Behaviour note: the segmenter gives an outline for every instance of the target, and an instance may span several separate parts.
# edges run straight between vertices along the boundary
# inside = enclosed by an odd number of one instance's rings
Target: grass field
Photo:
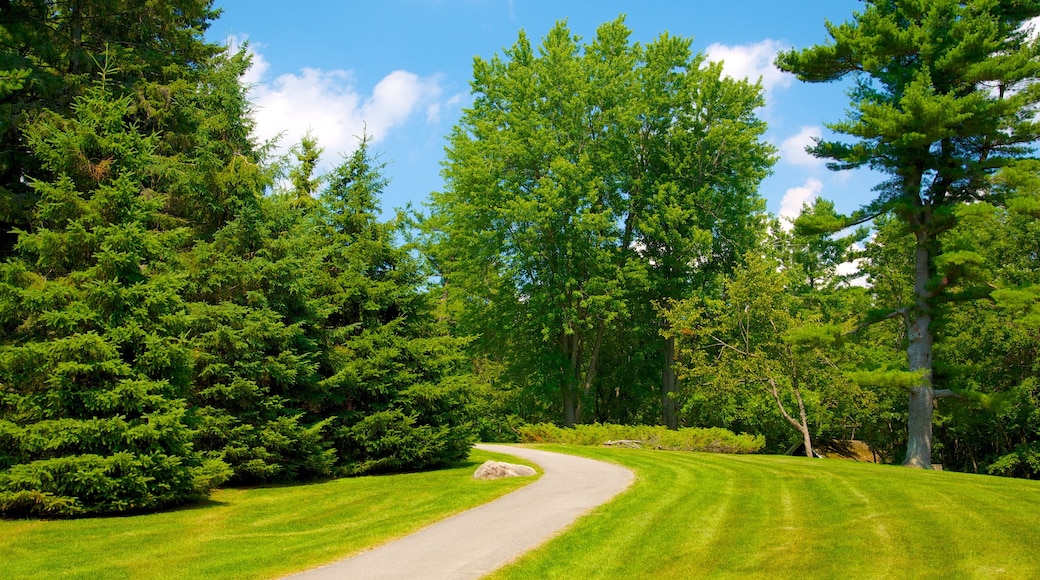
[[[454,513],[491,500],[533,480],[529,478],[492,481],[473,481],[472,474],[477,465],[489,458],[516,459],[474,450],[469,462],[448,469],[425,473],[343,479],[317,484],[295,486],[218,490],[203,504],[152,515],[56,521],[0,521],[0,576],[3,580],[64,578],[103,579],[136,578],[232,579],[271,578],[324,563],[408,533]]]
[[[900,467],[794,457],[713,455],[657,451],[544,446],[540,447],[620,463],[636,471],[638,480],[628,492],[575,524],[568,532],[493,576],[497,579],[566,578],[595,579],[790,578],[1040,578],[1040,482],[943,472],[921,472]]]
[[[638,474],[632,488],[541,548],[494,575],[497,579],[568,578],[594,579],[789,578],[1040,578],[1040,482],[793,457],[724,455],[564,446],[537,446],[623,464]],[[220,490],[205,505],[149,516],[55,521],[0,521],[0,578],[271,578],[316,565],[382,542],[513,489],[531,480],[473,481],[472,469],[493,454],[475,451],[469,463],[437,472],[340,480],[306,486]]]

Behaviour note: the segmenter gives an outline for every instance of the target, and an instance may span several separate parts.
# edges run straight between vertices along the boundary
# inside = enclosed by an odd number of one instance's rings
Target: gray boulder
[[[488,460],[475,470],[474,479],[489,480],[510,477],[518,477],[535,475],[536,471],[532,468],[528,466]]]

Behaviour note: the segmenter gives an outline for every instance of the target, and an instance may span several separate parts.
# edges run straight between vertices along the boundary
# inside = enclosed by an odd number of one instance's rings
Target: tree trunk
[[[600,321],[597,331],[595,342],[593,349],[591,358],[584,382],[584,392],[587,396],[590,391],[596,372],[598,359],[603,339],[605,328],[605,323]]]
[[[663,356],[663,363],[661,397],[662,409],[662,424],[668,428],[674,430],[678,428],[676,404],[675,400],[671,394],[675,392],[676,382],[676,378],[674,370],[675,352],[675,341],[674,337],[669,336],[665,341]]]
[[[796,397],[796,401],[799,409],[800,417],[800,424],[798,427],[803,437],[803,442],[806,456],[810,458],[814,457],[813,447],[807,421],[807,415],[803,399],[800,390],[798,386],[797,377],[795,377],[795,381],[793,385],[793,391]]]
[[[68,73],[75,74],[81,72],[82,51],[83,17],[81,3],[77,1],[72,3],[70,18],[70,42],[71,46],[69,58]]]
[[[564,416],[564,427],[571,428],[575,426],[577,419],[577,394],[572,381],[568,378],[565,382],[563,390]]]
[[[557,340],[566,364],[561,366],[561,387],[564,410],[564,427],[572,428],[578,421],[578,374],[581,354],[577,334],[562,334]]]
[[[793,386],[793,390],[799,409],[800,417],[800,421],[793,418],[786,409],[780,397],[778,385],[772,378],[766,379],[770,387],[770,391],[775,401],[785,420],[797,430],[802,436],[806,456],[810,458],[814,457],[810,431],[807,424],[807,416],[800,390],[797,386]]]
[[[908,437],[907,453],[903,463],[904,466],[926,469],[932,469],[931,453],[932,445],[932,418],[935,395],[932,382],[934,336],[930,326],[932,318],[928,282],[931,276],[930,241],[926,233],[919,232],[917,236],[915,263],[915,285],[914,289],[915,307],[907,322],[909,370],[922,372],[920,384],[912,389],[909,396]]]
[[[805,455],[810,458],[814,458],[815,457],[810,434],[809,430],[806,426],[802,426],[801,430],[803,438],[803,445],[805,449]]]

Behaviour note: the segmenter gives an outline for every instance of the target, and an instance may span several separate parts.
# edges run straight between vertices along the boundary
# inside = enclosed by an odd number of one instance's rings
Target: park
[[[771,47],[769,69],[810,89],[841,86],[843,113],[782,142],[770,132],[778,90],[764,77],[734,76],[717,44],[698,50],[692,37],[637,27],[643,12],[604,21],[583,38],[564,16],[537,38],[514,26],[509,44],[472,58],[466,95],[425,105],[430,126],[454,109],[439,152],[440,182],[424,199],[390,210],[384,203],[396,175],[409,170],[382,157],[389,126],[377,100],[422,87],[436,97],[441,89],[402,70],[386,77],[356,111],[368,112],[346,150],[326,151],[326,132],[309,129],[292,142],[261,136],[291,75],[265,86],[254,81],[268,62],[246,41],[206,36],[223,12],[212,0],[10,0],[0,16],[0,549],[8,577],[271,578],[300,573],[393,545],[460,518],[514,502],[502,520],[553,516],[582,483],[550,487],[574,465],[607,470],[625,482],[515,552],[464,576],[445,563],[442,577],[542,578],[837,577],[1037,577],[1040,567],[1040,268],[1040,2],[1033,0],[866,0],[838,21],[813,20],[819,42]],[[868,194],[855,200],[808,195],[796,210],[770,211],[769,179],[793,160]],[[535,475],[480,482],[472,471],[488,459],[532,464]],[[451,549],[476,557],[480,533],[449,542]],[[856,460],[835,459],[832,450],[854,447]]]

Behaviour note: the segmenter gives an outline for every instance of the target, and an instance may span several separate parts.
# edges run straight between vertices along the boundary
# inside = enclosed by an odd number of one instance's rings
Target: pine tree
[[[976,251],[945,252],[940,236],[957,225],[959,206],[993,198],[993,173],[1031,155],[1040,132],[1034,116],[1040,101],[1040,42],[1029,37],[1028,22],[1040,15],[1040,4],[1034,1],[962,0],[867,0],[865,10],[848,23],[826,26],[833,42],[779,55],[778,66],[808,82],[827,82],[851,76],[857,81],[850,93],[854,110],[846,120],[830,126],[855,141],[820,141],[812,150],[815,155],[830,160],[832,170],[868,166],[890,176],[878,189],[878,197],[859,212],[846,218],[814,216],[800,227],[833,231],[885,215],[895,216],[914,236],[912,299],[878,318],[900,318],[906,327],[908,368],[919,377],[909,390],[908,446],[904,465],[931,469],[933,410],[937,400],[960,395],[949,389],[936,387],[933,372],[936,331],[933,323],[948,302],[989,296],[993,287],[973,276],[983,256]]]

